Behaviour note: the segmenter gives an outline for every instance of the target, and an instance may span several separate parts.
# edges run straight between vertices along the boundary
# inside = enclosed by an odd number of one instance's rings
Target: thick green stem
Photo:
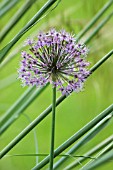
[[[51,144],[50,157],[50,170],[53,170],[53,166],[54,152],[54,145],[55,131],[55,115],[56,101],[56,87],[53,87],[53,95],[52,108],[52,120],[51,133]]]

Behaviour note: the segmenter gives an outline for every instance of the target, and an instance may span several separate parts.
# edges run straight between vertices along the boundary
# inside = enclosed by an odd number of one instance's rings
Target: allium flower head
[[[58,33],[55,29],[51,29],[48,33],[41,32],[38,36],[36,41],[28,39],[27,42],[28,47],[29,45],[29,52],[23,51],[22,50],[21,57],[22,57],[21,64],[19,71],[19,77],[22,81],[23,86],[24,85],[36,85],[37,87],[41,86],[45,86],[49,81],[53,86],[55,86],[61,91],[64,96],[64,94],[68,95],[73,91],[77,92],[82,89],[83,85],[84,82],[89,74],[87,67],[90,63],[86,61],[86,55],[87,57],[88,50],[84,44],[78,42],[77,43],[75,37],[63,30],[59,31]]]

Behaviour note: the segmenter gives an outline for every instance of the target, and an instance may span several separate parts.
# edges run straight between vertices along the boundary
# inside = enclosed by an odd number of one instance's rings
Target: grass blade
[[[25,28],[21,28],[23,29],[14,37],[12,41],[7,44],[0,52],[1,53],[0,56],[0,61],[2,62],[6,55],[9,51],[20,38],[30,29],[35,25],[43,14],[58,0],[48,0],[46,4],[37,12],[34,16],[24,27]]]
[[[113,54],[113,50],[111,51],[104,57],[99,61],[100,62],[95,65],[91,68],[91,70],[90,70],[92,72],[94,71],[94,69],[96,69],[104,62]],[[86,40],[88,42],[91,40],[92,36],[89,36],[88,39]],[[94,36],[95,34],[92,33]],[[93,24],[94,24],[94,21]],[[95,32],[95,29],[94,32]],[[14,119],[15,120],[15,118]],[[88,39],[89,39],[89,40]],[[88,40],[88,41],[87,40]],[[10,125],[10,124],[9,125]]]
[[[29,0],[25,2],[26,3],[22,5],[22,6],[11,19],[6,25],[3,29],[2,31],[1,29],[0,41],[4,41],[3,40],[10,31],[17,23],[24,15],[33,4],[36,0],[31,0],[33,1]]]
[[[7,153],[25,136],[38,124],[51,112],[52,108],[52,106],[50,106],[41,114],[40,114],[38,118],[37,118],[29,125],[17,136],[1,151],[1,158]],[[76,134],[69,139],[69,141],[71,140],[72,142],[74,138],[74,141],[78,139],[80,137],[90,129],[97,123],[106,116],[112,111],[113,111],[113,105],[111,105],[93,120],[90,122],[84,127]],[[63,96],[61,97],[57,100],[56,106],[63,101],[64,96],[63,98]],[[57,153],[55,155],[57,156],[59,154],[58,150]],[[46,162],[48,163],[48,157]],[[65,148],[65,145],[64,146]]]
[[[38,141],[36,131],[34,127],[33,132],[34,138],[35,150],[36,154],[35,152],[36,156],[36,163],[37,165],[39,161],[38,156]],[[22,114],[25,116],[29,123],[31,123],[32,122],[29,116],[25,114]]]
[[[0,134],[2,134],[14,121],[14,120],[18,118],[19,116],[29,105],[30,104],[34,101],[37,96],[39,96],[46,87],[45,85],[44,87],[39,89],[35,89],[35,87],[31,88],[32,89],[27,91],[30,93],[24,93],[24,95],[22,95],[22,100],[20,100],[20,98],[14,104],[8,111],[5,115],[6,116],[2,118],[1,125]],[[24,102],[24,103],[21,102],[25,101]]]
[[[6,5],[3,5],[4,7],[0,9],[0,17],[4,17],[2,16],[5,15],[11,8],[15,6],[18,1],[19,3],[19,0],[14,0],[10,1],[7,5],[7,2]]]
[[[102,156],[97,159],[92,163],[89,164],[80,170],[87,170],[85,169],[89,170],[92,170],[97,167],[106,163],[108,163],[108,161],[112,161],[113,159],[113,149],[111,149],[111,150]]]
[[[109,2],[105,4],[105,5],[98,13],[90,22],[88,25],[89,26],[85,26],[87,27],[81,31],[78,35],[76,39],[78,40],[79,39],[86,33],[88,32],[88,31],[95,23],[104,13],[112,4],[112,2],[113,0],[110,0]],[[13,57],[11,56],[6,60],[4,60],[6,61],[2,63],[0,67],[0,68],[4,66],[4,64],[5,64]],[[5,27],[4,30],[1,31],[6,32],[5,31]],[[1,33],[2,36],[2,32]],[[3,34],[5,34],[4,32]],[[16,50],[17,52],[17,49]]]
[[[110,119],[112,116],[108,114],[109,116],[103,120],[102,120],[105,116],[102,118],[100,120],[100,116],[102,117],[102,114],[99,114],[99,116],[98,116],[91,121],[76,133],[61,145],[54,151],[54,157],[55,157],[60,154],[60,153],[66,149],[71,145],[82,136],[87,132],[95,125],[99,122],[101,121],[106,124],[106,121]],[[49,161],[50,156],[47,156],[46,158],[42,160],[39,164],[32,169],[33,170],[35,170],[40,169],[46,165]],[[88,138],[84,139],[87,140],[87,139]],[[84,141],[85,140],[81,141],[84,142]],[[82,143],[78,144],[81,145],[81,144]],[[112,113],[113,115],[113,112]]]
[[[113,0],[110,0],[104,5],[105,6],[101,8],[103,9],[99,10],[99,11],[90,22],[87,26],[86,24],[86,27],[78,34],[77,39],[78,40],[79,39],[91,28],[99,19],[106,11],[113,3]]]
[[[1,80],[0,86],[0,90],[2,90],[10,85],[15,82],[16,82],[17,74],[14,73],[5,78]]]
[[[7,0],[0,2],[0,9],[4,8],[9,2],[11,0]]]
[[[34,92],[35,87],[29,87],[20,97],[7,111],[3,116],[1,119],[1,126],[12,116],[12,112],[15,112],[17,110],[18,106],[22,104],[26,97],[27,99],[28,95],[30,95],[33,90]]]
[[[85,42],[86,43],[88,43],[97,33],[109,20],[113,15],[113,12],[112,12],[101,22],[100,23],[91,34],[87,39]]]
[[[108,53],[101,59],[90,69],[91,73],[92,73],[99,67],[108,59],[109,59],[110,56],[113,55],[113,50],[112,50]]]
[[[71,155],[81,147],[88,142],[93,138],[107,125],[109,121],[112,117],[111,114],[109,115],[103,119],[89,131],[83,138],[70,149],[66,154],[67,154]],[[67,159],[66,157],[62,157],[61,159],[57,161],[54,165],[54,169],[55,169],[61,166]]]
[[[18,135],[11,143],[10,142],[8,146],[7,144],[7,147],[3,149],[1,157],[2,157],[13,147],[25,136],[40,122],[42,120],[50,113],[52,108],[51,105],[37,118],[28,126],[21,132],[21,135]],[[93,70],[90,70],[94,72],[97,68],[101,66],[102,63],[103,65],[103,62],[98,62],[97,63],[93,68]],[[61,96],[57,101],[56,106],[60,104],[66,97],[67,96]],[[110,55],[109,55],[109,52],[106,56],[108,55],[110,56],[109,57],[111,56],[113,52],[112,50],[112,53],[110,53]],[[113,105],[110,106],[113,107]],[[104,56],[103,58],[105,58]],[[102,59],[100,60],[102,61]]]
[[[6,129],[11,125],[11,123],[15,121],[15,117],[17,117],[15,113],[15,116],[12,117],[11,115],[13,115],[16,110],[17,110],[18,116],[20,113],[21,111],[22,113],[21,107],[19,112],[17,109],[19,108],[17,107],[23,103],[23,99],[27,98],[26,99],[25,101],[28,103],[25,108],[23,108],[24,111],[33,99],[34,101],[35,94],[34,96],[33,94],[34,98],[33,96],[32,99],[30,102],[26,100],[29,98],[23,96],[28,96],[27,95],[27,93],[30,93],[29,88],[28,91],[25,92],[22,96],[22,97],[19,98],[14,104],[6,113],[1,120],[1,126],[4,124],[4,129],[2,126],[1,128],[2,130],[0,131],[1,135],[5,130]],[[112,50],[107,54],[100,60],[90,69],[91,73],[92,73],[98,68],[113,54],[113,50]],[[61,101],[59,97],[59,100],[61,102],[66,98],[65,96],[61,96]],[[11,121],[8,122],[10,123],[7,123],[8,119],[9,117]],[[42,91],[44,90],[42,87]]]
[[[37,154],[31,153],[27,154],[18,154],[8,155],[10,154],[6,155],[7,157],[12,156],[26,156],[24,157],[28,156],[32,156],[30,157],[35,156],[39,156],[44,157],[49,155],[49,153],[39,153]],[[83,158],[83,157],[91,159],[96,159],[94,157],[86,156],[86,157],[82,155],[73,155],[74,158]],[[59,154],[58,157],[63,157],[61,156],[66,157],[70,157],[70,155],[63,154]]]
[[[79,163],[80,162],[82,162],[86,160],[87,158],[87,156],[91,156],[99,151],[105,147],[109,145],[108,144],[112,142],[113,140],[113,135],[109,137],[93,148],[86,153],[85,152],[84,157],[82,157],[73,162],[69,165],[66,167],[65,166],[65,170],[69,170],[76,167]]]

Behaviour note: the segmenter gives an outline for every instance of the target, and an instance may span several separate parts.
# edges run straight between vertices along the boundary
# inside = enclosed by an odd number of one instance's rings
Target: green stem
[[[104,13],[112,4],[113,2],[113,0],[111,0],[105,4],[103,8],[102,6],[102,9],[98,12],[87,26],[78,34],[77,39],[78,40],[79,39],[91,28],[96,22]]]
[[[86,133],[100,121],[106,116],[110,114],[113,110],[113,104],[110,106],[97,116],[91,121],[82,128],[76,133],[72,136],[66,141],[57,148],[54,152],[54,157],[56,157],[57,156],[70,146],[81,137]],[[32,170],[37,170],[42,168],[47,164],[48,164],[50,157],[51,156],[47,156],[46,158],[41,161],[38,165],[32,168]]]
[[[37,125],[50,113],[52,109],[51,104],[47,109],[42,112],[34,121],[30,124],[19,134],[2,150],[1,153],[0,157],[2,158],[7,153],[18,143],[20,143],[18,142],[22,140],[21,139],[25,137],[33,128]],[[102,63],[103,65],[102,59],[98,62],[92,67],[90,71],[93,72],[99,67],[101,66]],[[60,97],[59,97],[56,103],[56,107],[57,106],[66,98],[66,96],[62,96]],[[111,51],[110,54],[109,53],[102,58],[104,58],[109,55],[109,56],[107,59],[112,55],[113,51]],[[111,110],[110,113],[113,109],[113,105],[111,105],[109,109],[108,107],[107,112],[110,108]]]
[[[79,163],[80,161],[81,163],[86,160],[87,156],[92,156],[99,151],[105,147],[109,145],[108,144],[112,142],[113,140],[113,135],[112,135],[106,139],[99,144],[97,145],[86,153],[85,152],[84,157],[82,157],[76,160],[64,168],[67,170],[69,170],[75,168]]]
[[[32,7],[33,3],[37,0],[31,0],[33,1],[29,0],[25,2],[25,5],[24,3],[20,9],[19,7],[19,9],[15,14],[9,21],[9,23],[8,21],[6,25],[1,31],[0,41],[4,41],[3,40],[10,31],[17,23],[24,15],[28,10],[28,9]]]
[[[44,5],[32,18],[20,31],[3,49],[0,50],[0,62],[2,62],[6,55],[9,51],[20,38],[29,30],[35,25],[46,11],[58,0],[48,0]]]
[[[113,49],[108,53],[101,59],[90,69],[91,73],[93,72],[99,67],[112,55],[113,55]]]
[[[104,164],[111,160],[112,162],[113,158],[113,149],[110,150],[110,151],[105,154],[104,154],[99,158],[94,161],[94,162],[89,164],[85,167],[80,170],[87,170],[85,169],[89,170],[96,169],[96,167]]]
[[[17,100],[7,112],[5,116],[4,116],[1,121],[0,136],[15,120],[15,118],[16,120],[19,116],[29,105],[30,104],[34,101],[36,97],[38,97],[47,86],[48,84],[47,85],[41,88],[37,89],[34,88],[36,87],[30,88],[28,90],[29,93],[26,93],[26,92],[21,96],[22,97],[18,99],[20,100]],[[23,103],[24,101],[24,105]]]
[[[54,152],[54,145],[55,131],[55,115],[56,101],[56,87],[53,87],[53,95],[52,108],[52,121],[51,134],[51,144],[50,157],[50,170],[53,170],[53,166]]]
[[[2,16],[4,15],[12,8],[16,5],[17,2],[18,4],[19,0],[11,0],[13,1],[9,1],[9,3],[4,6],[4,7],[0,9],[0,17],[4,17]]]
[[[100,32],[99,31],[110,19],[113,15],[113,12],[111,12],[107,17],[106,16],[104,20],[101,21],[103,22],[100,22],[100,23],[94,30],[86,40],[86,41],[83,42],[86,44],[98,33],[96,32]]]
[[[108,123],[109,121],[112,117],[112,115],[109,115],[107,116],[103,119],[90,130],[87,134],[83,136],[83,138],[78,141],[66,154],[73,155],[73,153],[77,151],[80,147],[84,145],[97,135]],[[61,159],[57,161],[54,165],[54,169],[56,169],[60,167],[68,158],[69,157],[62,157]]]

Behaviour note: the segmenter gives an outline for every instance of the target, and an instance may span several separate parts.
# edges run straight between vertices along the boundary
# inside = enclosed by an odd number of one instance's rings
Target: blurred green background
[[[28,37],[35,37],[40,30],[47,30],[52,27],[55,27],[57,29],[64,29],[77,35],[84,27],[107,1],[108,0],[97,0],[99,1],[91,0],[62,0],[55,10],[52,11],[29,31],[17,42],[8,55],[1,66],[1,72],[0,76],[1,80],[0,87],[0,115],[2,116],[28,87],[21,87],[20,82],[17,78],[18,77],[17,70],[19,66],[20,52],[23,48],[24,40]],[[83,92],[76,94],[75,92],[71,95],[57,107],[56,125],[55,148],[56,148],[91,120],[97,115],[111,104],[113,103],[113,57],[106,61],[103,65],[90,76],[85,84],[85,88]],[[29,123],[24,114],[28,115],[31,120],[33,120],[47,107],[51,104],[52,94],[51,86],[49,86],[43,92],[24,112],[4,133],[1,137],[0,148],[1,150],[17,135],[26,127]],[[35,166],[35,157],[19,156],[21,157],[12,156],[10,155],[17,154],[24,154],[35,153],[35,149],[33,131],[32,131],[7,154],[1,161],[0,166],[0,170],[28,170]],[[113,45],[113,17],[97,34],[88,44],[90,51],[88,58],[92,66],[107,53],[112,49]],[[51,113],[35,128],[37,135],[38,143],[38,147],[39,153],[49,153],[50,147],[50,137],[51,117]],[[47,0],[37,0],[33,5],[5,38],[1,44],[1,48],[5,46],[18,32],[33,16]],[[75,155],[81,155],[109,136],[113,133],[113,121],[104,129],[93,139],[76,152]],[[25,2],[25,0],[19,0],[19,2],[8,12],[1,18],[0,25],[1,30],[16,12]],[[104,17],[108,15],[111,10],[112,6],[95,25],[82,39],[84,41],[92,31],[95,27]],[[105,170],[107,169],[112,170],[113,166],[113,162],[100,167],[96,170]],[[63,169],[67,165],[75,159],[71,158],[64,164],[61,169]],[[61,93],[57,92],[57,97],[59,97]],[[39,160],[43,159],[45,157],[40,157]],[[9,61],[6,59],[11,58]],[[80,165],[78,169],[82,166]]]

